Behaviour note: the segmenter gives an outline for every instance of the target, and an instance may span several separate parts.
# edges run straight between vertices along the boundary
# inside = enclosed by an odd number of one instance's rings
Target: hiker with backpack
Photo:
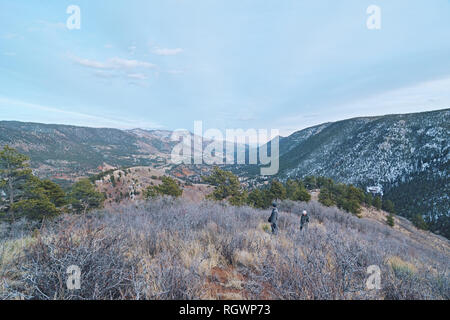
[[[304,230],[307,231],[309,222],[309,217],[306,210],[303,210],[300,221],[300,231]]]
[[[272,205],[273,207],[271,215],[268,220],[269,223],[271,223],[272,234],[276,235],[278,232],[278,224],[277,226],[278,218],[278,211],[276,202],[273,202]]]

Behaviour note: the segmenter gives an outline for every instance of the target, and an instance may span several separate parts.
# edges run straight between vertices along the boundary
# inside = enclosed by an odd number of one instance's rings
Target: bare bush
[[[413,240],[386,227],[335,209],[324,207],[315,202],[305,203],[287,201],[280,204],[280,233],[276,236],[269,234],[267,226],[268,212],[247,207],[234,207],[206,201],[199,204],[185,203],[178,199],[161,198],[135,205],[117,207],[114,211],[104,210],[85,216],[64,216],[54,222],[48,223],[36,234],[24,234],[32,239],[16,252],[0,270],[6,284],[0,292],[1,298],[53,299],[192,299],[238,297],[251,299],[449,299],[448,254]],[[369,265],[378,265],[382,271],[382,290],[368,290],[365,286],[367,277],[366,270]],[[66,285],[67,277],[66,270],[69,265],[78,265],[81,270],[81,290],[69,290]],[[299,214],[304,208],[311,214],[311,226],[307,232],[299,232]]]

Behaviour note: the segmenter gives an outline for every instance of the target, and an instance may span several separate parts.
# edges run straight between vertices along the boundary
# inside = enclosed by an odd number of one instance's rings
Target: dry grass
[[[33,235],[32,228],[18,228],[21,232],[8,233],[0,243],[1,278],[0,297],[7,299],[21,298],[26,299],[449,299],[449,253],[436,250],[426,243],[419,243],[389,228],[313,202],[308,204],[288,202],[280,203],[280,233],[276,236],[271,235],[266,221],[270,212],[244,207],[237,208],[216,203],[204,202],[197,204],[164,198],[146,203],[140,207],[128,206],[97,212],[87,216],[62,216]],[[382,269],[382,290],[366,290],[367,267],[374,264]],[[82,272],[81,290],[68,290],[65,284],[67,277],[66,270],[69,265],[78,265]],[[311,215],[311,224],[308,232],[300,233],[298,212],[307,209]]]
[[[409,262],[403,261],[400,257],[396,256],[392,256],[392,257],[387,258],[387,263],[391,266],[395,273],[396,272],[404,272],[410,274],[416,274],[418,270],[417,271],[417,267],[413,264]]]

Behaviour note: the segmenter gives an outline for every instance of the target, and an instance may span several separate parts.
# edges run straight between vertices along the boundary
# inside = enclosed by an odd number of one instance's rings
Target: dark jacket
[[[273,208],[271,215],[268,221],[269,222],[273,224],[277,224],[278,216],[278,212],[277,208]]]
[[[303,215],[302,213],[300,223],[301,225],[305,225],[304,224],[309,222],[309,216],[307,215]]]

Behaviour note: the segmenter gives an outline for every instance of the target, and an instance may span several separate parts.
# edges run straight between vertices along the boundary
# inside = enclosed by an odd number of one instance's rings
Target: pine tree
[[[215,188],[214,192],[206,197],[218,201],[228,199],[232,205],[242,205],[246,203],[247,193],[243,189],[239,181],[238,177],[231,172],[223,170],[218,167],[214,167],[212,174],[210,176],[202,177],[204,181],[216,187]]]
[[[388,215],[386,221],[387,224],[392,227],[394,226],[394,216],[392,213]]]
[[[56,207],[61,207],[67,204],[66,194],[63,190],[59,185],[52,181],[47,179],[48,180],[44,180],[40,181],[40,185],[43,189],[45,194],[48,198],[55,206]]]
[[[317,182],[315,177],[313,176],[308,176],[304,178],[304,183],[305,187],[309,190],[316,189],[317,187]]]
[[[303,188],[299,188],[295,196],[295,200],[299,201],[308,202],[311,200],[311,196],[304,186]]]
[[[230,197],[229,200],[230,204],[236,206],[241,206],[245,205],[247,201],[248,193],[246,190],[241,190],[241,191]]]
[[[299,186],[297,182],[293,180],[289,179],[286,182],[285,186],[286,192],[286,197],[291,200],[295,201],[298,195],[297,194],[299,191]]]
[[[265,208],[265,203],[263,193],[258,189],[253,189],[248,195],[247,200],[247,204],[255,208]]]
[[[162,182],[160,185],[154,186],[149,186],[146,190],[144,194],[144,197],[148,199],[149,198],[153,198],[159,195],[166,195],[170,196],[177,197],[181,196],[183,191],[178,185],[176,180],[172,178],[167,176],[163,176],[162,178]]]
[[[333,198],[332,192],[327,188],[325,187],[320,190],[320,195],[319,193],[318,201],[325,206],[331,207],[330,206],[336,205],[336,203]]]
[[[14,203],[20,199],[20,197],[23,193],[23,188],[29,178],[31,177],[32,173],[27,162],[29,158],[6,145],[0,152],[0,190],[4,191],[7,197],[5,202],[13,220],[15,219],[13,207]]]
[[[35,176],[30,176],[23,187],[23,192],[18,201],[12,205],[12,210],[15,215],[35,220],[41,220],[44,218],[50,218],[60,214],[61,210],[57,208],[55,204],[49,196],[48,190],[45,188],[46,184]]]
[[[364,202],[368,207],[372,206],[373,200],[372,194],[370,193],[366,193],[365,195]]]
[[[415,214],[411,220],[414,225],[415,226],[419,229],[426,230],[428,230],[428,225],[423,218],[424,217],[420,214]]]
[[[94,186],[89,179],[82,179],[75,183],[72,187],[69,195],[70,201],[75,212],[84,214],[89,210],[97,208],[101,208],[105,199],[104,195],[96,190]]]
[[[283,200],[287,198],[287,193],[285,188],[282,183],[275,179],[274,179],[271,184],[270,189],[273,199],[276,199]]]
[[[382,201],[380,197],[378,195],[373,201],[373,205],[376,209],[380,210],[382,206]]]
[[[384,202],[383,200],[382,206],[383,210],[385,210],[387,212],[391,213],[395,213],[395,208],[394,203],[390,200],[385,200]]]

